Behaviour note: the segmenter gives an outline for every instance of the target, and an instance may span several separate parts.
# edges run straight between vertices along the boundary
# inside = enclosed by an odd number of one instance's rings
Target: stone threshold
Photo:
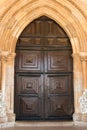
[[[75,121],[77,122],[69,121],[37,121],[39,122],[35,121],[15,121],[17,122],[12,122],[2,123],[0,124],[0,128],[16,127],[48,127],[53,126],[51,127],[64,126],[83,126],[81,127],[85,126],[84,127],[86,126],[87,128],[87,122],[81,122]]]
[[[27,121],[16,121],[15,126],[19,127],[23,126],[24,127],[28,127],[26,126],[30,127],[34,126],[32,127],[37,127],[42,126],[40,127],[47,126],[73,126],[74,124],[74,122],[72,121],[66,121],[68,122],[64,121],[66,122],[62,121],[64,122],[56,121],[37,121],[39,122],[35,121],[30,122],[32,121],[25,122]]]

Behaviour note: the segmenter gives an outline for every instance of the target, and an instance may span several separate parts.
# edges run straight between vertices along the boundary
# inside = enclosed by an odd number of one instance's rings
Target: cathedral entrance
[[[73,60],[71,54],[72,54],[72,50],[71,45],[69,39],[67,35],[64,31],[56,22],[51,19],[47,17],[43,16],[35,20],[27,26],[19,37],[16,49],[15,71],[15,107],[16,119],[19,120],[53,120],[60,119],[58,120],[65,119],[63,120],[71,119],[74,111],[74,107],[73,86]]]

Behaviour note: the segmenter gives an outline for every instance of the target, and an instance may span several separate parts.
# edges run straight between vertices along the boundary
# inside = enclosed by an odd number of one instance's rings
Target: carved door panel
[[[43,56],[41,51],[30,51],[24,50],[20,50],[17,52],[16,65],[16,71],[19,72],[34,72],[38,73],[43,72]]]
[[[71,116],[73,112],[73,103],[72,105],[73,99],[73,93],[72,72],[72,59],[69,50],[61,50],[57,51],[45,51],[45,118],[51,119],[66,118],[66,117],[71,118]]]
[[[16,81],[16,95],[15,99],[16,103],[15,108],[16,108],[15,110],[17,115],[17,119],[22,119],[20,120],[29,119],[42,119],[44,115],[43,108],[44,108],[43,97],[43,65],[43,53],[40,51],[32,51],[22,50],[18,50],[17,54],[16,63],[16,77],[15,75]]]
[[[72,96],[72,89],[71,91],[72,81],[72,77],[73,76],[64,74],[60,75],[62,74],[58,75],[52,74],[47,74],[45,80],[46,78],[45,93],[46,91],[45,99],[46,103],[45,101],[46,110],[45,108],[45,114],[46,118],[51,119],[57,119],[55,118],[63,119],[61,118],[65,119],[66,117],[71,118],[73,111],[73,103],[72,105],[73,100],[71,94]]]
[[[45,72],[50,73],[55,73],[64,72],[62,73],[66,72],[70,72],[72,69],[72,62],[71,53],[68,49],[67,51],[65,50],[59,50],[55,51],[48,51],[50,52],[46,51],[45,53],[46,57],[45,58]]]
[[[43,104],[43,77],[42,75],[38,75],[32,74],[34,75],[25,74],[21,73],[23,74],[17,74],[16,77],[16,85],[18,86],[16,90],[16,100],[15,98],[16,103],[16,107],[17,119],[31,119],[35,118],[33,119],[43,118],[43,107],[44,109]]]

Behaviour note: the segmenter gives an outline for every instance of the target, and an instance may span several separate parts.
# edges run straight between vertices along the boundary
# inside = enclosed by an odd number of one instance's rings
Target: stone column
[[[2,79],[1,70],[2,72],[1,65],[1,54],[0,57],[0,91],[1,89],[1,77]]]
[[[83,79],[83,91],[84,93],[87,88],[87,52],[80,52],[80,58],[82,65]],[[86,122],[87,124],[87,113],[83,113],[85,114],[81,113],[81,120],[82,122]],[[82,95],[81,94],[81,96],[82,96]]]
[[[4,104],[6,103],[5,91],[6,87],[5,85],[6,77],[6,65],[8,52],[6,50],[5,52],[1,52],[0,59],[0,65],[1,69],[0,67],[1,75],[1,83],[0,81],[1,88],[0,86],[1,90],[1,96],[2,94],[1,104],[0,104],[1,106],[2,105],[2,108],[3,106],[2,110],[4,109],[4,116],[0,117],[0,123],[7,122],[6,108],[6,106],[4,106],[2,104]]]
[[[79,102],[79,97],[81,96],[83,88],[83,82],[82,67],[80,57],[81,56],[77,53],[75,53],[71,56],[73,56],[73,73],[74,79],[73,77],[74,81],[73,79],[74,85],[74,111],[75,109],[73,116],[74,123],[77,121],[82,120],[80,119],[81,117],[80,109]]]
[[[81,52],[80,55],[81,60],[82,64],[83,74],[83,81],[84,79],[83,84],[83,92],[86,88],[87,90],[87,52]]]
[[[8,52],[1,52],[1,89],[3,93],[4,96],[5,94],[5,88],[6,74],[6,65]],[[5,99],[5,96],[4,97]],[[3,98],[3,100],[4,100],[4,99]]]
[[[15,121],[14,106],[14,65],[15,53],[9,53],[7,57],[6,73],[6,97],[7,111],[8,121],[10,122],[14,122]]]

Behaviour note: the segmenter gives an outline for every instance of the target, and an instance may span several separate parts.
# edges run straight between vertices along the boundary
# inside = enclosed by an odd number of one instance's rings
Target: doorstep
[[[74,122],[72,121],[64,121],[66,122],[62,121],[64,122],[58,121],[16,121],[15,126],[19,127],[23,126],[28,127],[26,126],[30,127],[29,126],[31,127],[34,126],[32,127],[36,126],[34,127],[39,126],[73,126],[74,124]]]

